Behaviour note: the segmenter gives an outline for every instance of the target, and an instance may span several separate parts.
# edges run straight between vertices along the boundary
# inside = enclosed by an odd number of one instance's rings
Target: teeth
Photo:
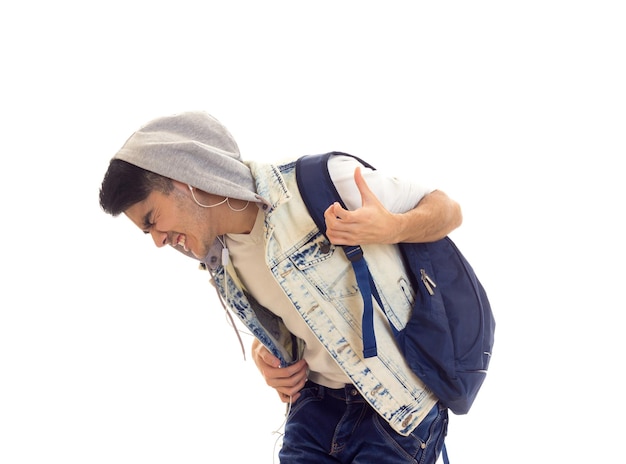
[[[183,248],[185,251],[189,251],[187,247],[186,246],[186,237],[182,235],[180,235],[178,239],[177,245],[183,247]]]

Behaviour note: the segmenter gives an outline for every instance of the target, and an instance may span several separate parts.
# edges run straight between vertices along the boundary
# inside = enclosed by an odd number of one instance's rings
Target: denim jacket
[[[310,328],[367,401],[400,434],[407,435],[416,427],[436,402],[436,398],[412,372],[396,345],[387,318],[400,330],[407,322],[414,297],[406,271],[395,258],[397,247],[393,245],[372,245],[362,247],[377,286],[387,317],[375,304],[375,330],[379,356],[364,359],[361,332],[362,300],[351,265],[340,248],[330,244],[311,219],[299,194],[295,177],[295,162],[278,166],[264,163],[248,162],[256,183],[258,195],[266,200],[264,234],[266,263],[277,281]],[[258,339],[286,366],[296,361],[301,351],[300,342],[292,336],[279,318],[256,302],[239,280],[233,266],[228,263],[213,268],[213,281],[226,304]]]

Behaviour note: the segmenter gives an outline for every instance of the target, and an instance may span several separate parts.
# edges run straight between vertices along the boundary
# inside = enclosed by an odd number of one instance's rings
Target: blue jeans
[[[408,436],[403,436],[394,431],[369,405],[351,384],[342,389],[330,389],[308,381],[298,400],[292,406],[285,427],[282,447],[279,454],[281,464],[401,464],[434,464],[441,451],[447,431],[448,416],[446,408],[437,404],[415,430]]]

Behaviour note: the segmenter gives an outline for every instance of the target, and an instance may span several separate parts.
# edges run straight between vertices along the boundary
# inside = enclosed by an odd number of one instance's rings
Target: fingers
[[[372,201],[377,201],[376,197],[369,187],[362,174],[360,167],[356,167],[354,174],[355,183],[360,193],[363,206]],[[346,220],[349,215],[350,211],[345,209],[337,202],[335,202],[326,211],[333,218],[341,220]]]
[[[308,367],[305,360],[301,360],[287,367],[280,367],[280,361],[264,346],[259,342],[257,343],[253,342],[252,353],[253,358],[267,385],[277,390],[281,401],[285,402],[294,401],[300,396],[299,392],[304,386],[307,380],[308,374]]]
[[[254,339],[252,347],[252,355],[256,365],[261,370],[261,366],[267,366],[277,368],[280,366],[280,360],[275,356],[262,344],[256,339]]]
[[[302,388],[307,380],[308,368],[306,361],[301,360],[289,366],[281,368],[274,368],[269,366],[262,370],[262,374],[268,385],[282,392],[289,394],[293,394]]]
[[[369,187],[364,178],[360,167],[356,167],[354,174],[355,183],[361,195],[362,205],[365,206],[372,198],[376,199],[374,194]]]
[[[350,216],[351,212],[345,209],[339,204],[339,203],[335,203],[328,207],[324,214],[324,217],[326,225],[326,235],[333,244],[347,244],[345,234],[350,228],[351,217]]]
[[[334,203],[327,208],[324,214],[326,229],[325,233],[332,244],[339,245],[364,245],[378,243],[395,243],[396,232],[394,215],[389,212],[370,188],[365,180],[360,168],[356,168],[354,172],[354,181],[361,196],[361,206],[352,210],[346,210],[338,203]]]
[[[289,394],[279,392],[277,391],[278,394],[280,399],[283,403],[295,402],[300,395],[301,394],[297,393],[293,396],[287,395]]]
[[[327,208],[324,214],[326,226],[326,235],[332,243],[339,245],[350,245],[363,244],[364,232],[370,228],[373,215],[377,214],[381,205],[374,194],[370,189],[361,171],[361,167],[357,167],[354,172],[354,181],[361,197],[361,207],[353,210],[348,210],[344,208],[337,201]]]
[[[261,372],[266,381],[267,385],[274,388],[278,392],[280,400],[284,402],[295,401],[300,395],[300,391],[304,386],[307,380],[308,374],[308,367],[303,359],[294,364],[284,368],[268,368]]]

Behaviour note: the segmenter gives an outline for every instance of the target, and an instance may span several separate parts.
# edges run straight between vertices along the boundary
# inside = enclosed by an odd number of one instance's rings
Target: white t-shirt
[[[291,332],[305,342],[304,356],[310,369],[309,379],[316,383],[331,388],[341,388],[350,381],[306,324],[274,278],[264,261],[263,233],[264,213],[260,210],[252,231],[248,234],[230,234],[225,237],[230,258],[243,284],[259,303],[283,319],[284,323]],[[379,172],[362,167],[361,170],[368,185],[385,207],[392,213],[401,213],[414,208],[423,196],[432,191],[408,179],[404,180],[385,176]],[[354,181],[354,170],[360,163],[351,157],[343,156],[332,156],[329,162],[329,174],[348,209],[355,209],[361,206],[361,197]]]

